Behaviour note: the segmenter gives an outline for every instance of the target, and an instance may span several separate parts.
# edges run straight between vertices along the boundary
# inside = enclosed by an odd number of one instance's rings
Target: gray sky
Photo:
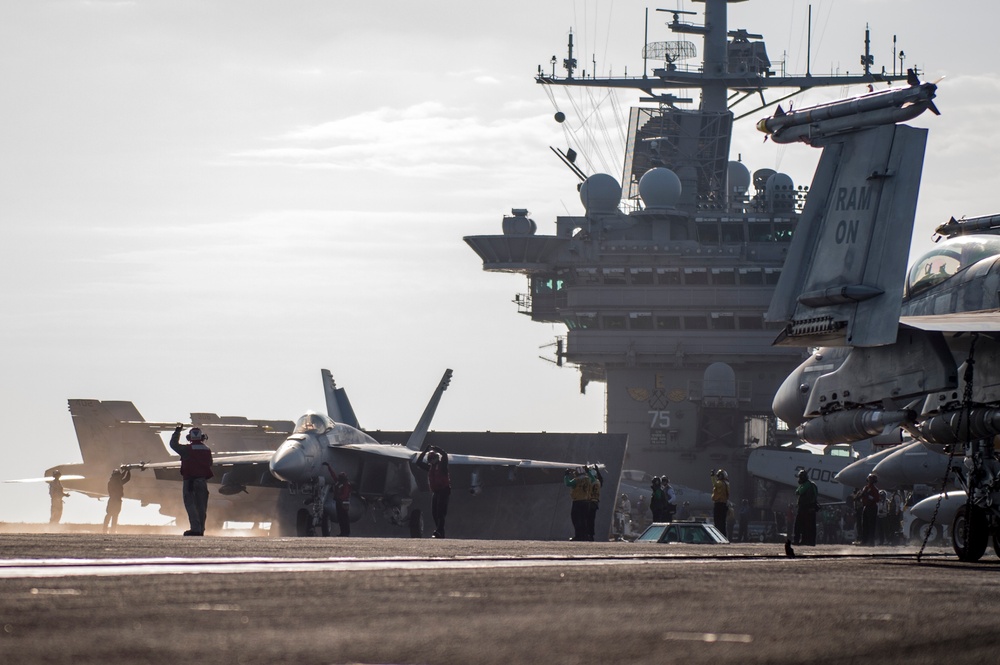
[[[640,74],[644,5],[632,2],[513,2],[488,6],[457,2],[405,3],[19,0],[0,4],[0,66],[4,83],[0,149],[0,312],[0,416],[7,425],[5,478],[40,476],[46,466],[80,460],[66,399],[131,399],[148,420],[184,420],[192,410],[287,420],[324,405],[318,370],[327,366],[348,392],[365,428],[404,429],[413,425],[445,367],[456,370],[433,427],[441,430],[598,431],[603,428],[603,385],[579,395],[577,372],[537,359],[562,327],[531,323],[510,301],[527,286],[521,275],[486,274],[462,235],[499,233],[501,217],[513,207],[527,207],[543,233],[553,233],[555,215],[582,213],[573,177],[551,154],[598,98],[607,117],[616,100],[623,118],[635,95],[554,96],[569,118],[565,128],[552,121],[553,103],[532,76],[554,54],[562,59],[569,27],[573,26],[582,68]],[[960,3],[965,15],[923,0],[813,1],[813,73],[858,71],[865,23],[870,23],[876,67],[892,68],[892,35],[929,81],[947,75],[939,90],[940,118],[926,114],[913,124],[931,128],[915,238],[926,249],[931,229],[949,217],[997,212],[991,190],[997,167],[993,114],[1000,108],[1000,78],[985,57],[994,39],[987,22],[997,12],[984,0]],[[764,34],[772,61],[785,60],[788,73],[805,72],[806,1],[754,0],[731,5],[730,26]],[[806,147],[765,144],[751,117],[737,124],[733,148],[751,168],[776,167],[806,185],[819,153]],[[48,517],[45,485],[0,485],[0,521],[42,521]],[[621,131],[573,134],[573,148],[620,179]],[[67,521],[99,521],[104,505],[76,495],[67,502]],[[669,15],[651,13],[650,41],[676,40],[663,26]],[[862,89],[811,94],[795,102],[798,107]],[[663,6],[700,11],[702,4],[687,1]]]

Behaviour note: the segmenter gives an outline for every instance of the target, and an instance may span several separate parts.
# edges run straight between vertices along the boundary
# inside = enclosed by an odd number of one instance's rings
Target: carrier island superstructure
[[[578,368],[582,392],[591,381],[606,383],[606,431],[628,434],[627,468],[668,475],[673,482],[705,489],[710,469],[728,469],[736,499],[767,490],[749,485],[745,461],[753,446],[780,444],[782,437],[771,410],[772,398],[783,379],[802,359],[803,350],[771,345],[781,327],[763,320],[808,189],[794,184],[790,176],[769,169],[751,170],[729,156],[734,121],[749,115],[744,128],[750,133],[762,110],[806,89],[857,84],[887,85],[906,76],[873,69],[867,34],[859,75],[793,76],[774,71],[761,35],[727,28],[728,3],[743,0],[704,0],[704,23],[689,22],[693,12],[662,10],[673,16],[666,26],[679,36],[703,36],[702,66],[687,66],[698,46],[687,40],[647,43],[643,60],[659,64],[641,76],[597,77],[577,69],[571,33],[562,77],[539,69],[536,81],[545,86],[581,86],[634,89],[646,94],[630,112],[622,181],[608,174],[585,174],[574,162],[573,150],[556,151],[577,175],[585,215],[557,217],[555,235],[540,235],[526,208],[515,209],[502,219],[502,234],[465,237],[487,271],[523,273],[528,279],[528,291],[514,298],[520,312],[539,322],[566,324],[567,333],[556,340],[556,361]],[[679,95],[701,92],[698,108],[680,108],[696,101]],[[769,503],[765,496],[753,496],[757,505]]]

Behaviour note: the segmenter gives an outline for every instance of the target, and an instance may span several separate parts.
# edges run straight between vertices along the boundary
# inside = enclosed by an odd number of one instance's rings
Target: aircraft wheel
[[[989,532],[985,511],[977,506],[962,506],[957,513],[952,526],[952,539],[953,547],[960,560],[966,562],[974,562],[979,560],[984,554],[988,544]],[[969,508],[968,543],[965,538],[966,524],[966,513]]]
[[[409,522],[410,536],[414,538],[420,538],[423,536],[424,526],[423,522],[422,511],[418,509],[410,511]]]
[[[937,544],[942,538],[941,528],[938,524],[932,528],[930,524],[922,520],[914,520],[910,528],[910,540],[923,543],[925,537],[930,530],[930,535],[927,541],[930,544]]]

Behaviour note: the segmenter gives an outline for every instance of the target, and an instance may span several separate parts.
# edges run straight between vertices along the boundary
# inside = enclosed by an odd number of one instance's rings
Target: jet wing
[[[0,481],[6,483],[31,483],[50,482],[55,479],[51,477],[42,477],[38,478],[13,479]],[[81,480],[86,478],[82,475],[63,475],[60,479],[65,481],[74,480]]]
[[[263,451],[261,452],[248,452],[222,456],[214,455],[212,466],[216,481],[221,482],[223,476],[233,471],[238,471],[243,484],[263,486],[278,486],[282,485],[269,474],[269,463],[274,451]],[[158,480],[181,480],[180,471],[181,462],[179,458],[169,462],[152,463],[134,467],[143,470],[152,469]],[[252,478],[253,480],[249,482],[243,478]],[[268,479],[263,478],[262,474],[266,474]]]
[[[464,489],[486,485],[497,486],[561,483],[566,469],[582,466],[578,463],[456,454],[448,453],[448,462],[453,488]],[[376,444],[350,444],[338,447],[341,450],[354,450],[366,455],[371,455],[403,460],[415,464],[420,455],[403,446]]]
[[[904,316],[900,317],[900,323],[907,326],[927,331],[954,332],[974,332],[995,333],[1000,325],[1000,310],[995,309],[967,312],[961,312],[936,315],[924,315]]]

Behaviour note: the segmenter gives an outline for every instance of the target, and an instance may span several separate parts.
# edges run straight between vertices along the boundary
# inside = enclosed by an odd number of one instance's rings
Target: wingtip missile
[[[815,140],[868,127],[903,122],[916,117],[929,108],[936,114],[940,114],[933,102],[937,87],[934,83],[921,83],[914,75],[909,87],[869,93],[853,98],[786,112],[779,108],[772,117],[761,119],[757,125],[758,130],[769,135],[776,143],[788,143],[799,141],[811,144]]]

